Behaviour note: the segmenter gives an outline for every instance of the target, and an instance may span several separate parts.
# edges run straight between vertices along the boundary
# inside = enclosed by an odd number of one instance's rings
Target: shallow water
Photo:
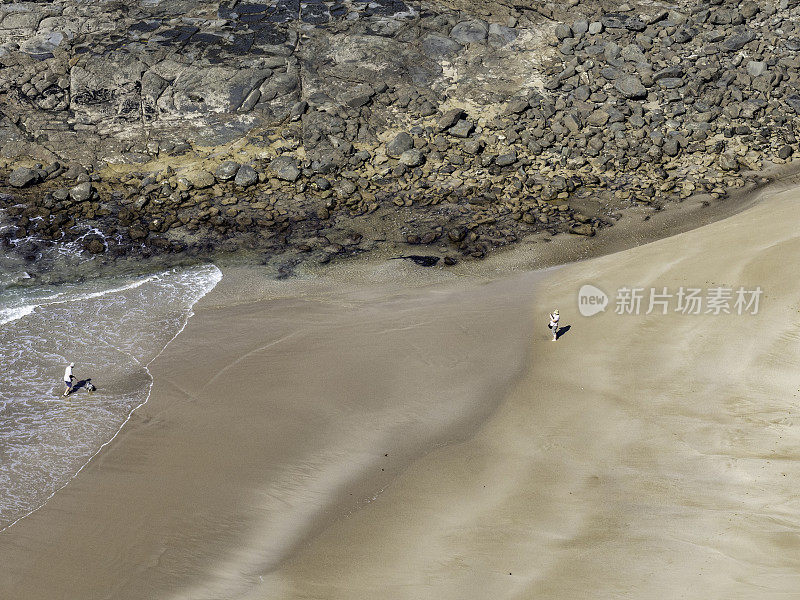
[[[26,275],[6,272],[0,284],[0,363],[4,377],[0,390],[0,530],[42,505],[51,495],[66,484],[106,442],[113,438],[135,409],[148,399],[152,380],[147,366],[185,326],[194,304],[221,280],[221,271],[212,265],[183,269],[174,269],[147,276],[95,279],[81,284],[28,286],[12,285]],[[71,362],[76,362],[74,373],[80,386],[70,397],[62,397],[64,368]],[[98,389],[90,393],[83,384],[89,378]]]

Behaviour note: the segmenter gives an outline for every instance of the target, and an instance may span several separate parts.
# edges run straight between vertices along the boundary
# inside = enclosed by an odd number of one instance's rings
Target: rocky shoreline
[[[800,1],[784,0],[651,3],[566,2],[328,2],[307,0],[196,2],[168,0],[91,5],[62,0],[0,4],[0,246],[34,264],[47,244],[70,243],[104,260],[153,256],[202,257],[242,251],[280,261],[283,274],[305,260],[320,263],[381,248],[442,259],[443,265],[478,257],[539,232],[590,237],[633,205],[654,210],[702,193],[709,203],[725,200],[730,191],[758,181],[763,167],[789,162],[798,150],[800,58]]]

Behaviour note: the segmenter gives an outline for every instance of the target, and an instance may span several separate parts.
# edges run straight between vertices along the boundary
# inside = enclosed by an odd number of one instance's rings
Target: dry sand
[[[477,282],[471,278],[406,287],[399,264],[397,278],[346,287],[310,282],[263,285],[250,273],[231,273],[201,304],[185,331],[151,367],[155,380],[152,398],[113,443],[46,506],[0,535],[0,596],[18,599],[216,599],[715,598],[797,598],[800,588],[800,424],[797,408],[800,346],[798,191],[778,193],[736,216],[638,248],[550,270]],[[614,315],[613,294],[620,286],[706,288],[719,285],[764,289],[758,315]],[[590,318],[577,314],[577,290],[588,282],[613,295],[607,312]],[[556,344],[549,341],[545,315],[557,305],[569,330]]]

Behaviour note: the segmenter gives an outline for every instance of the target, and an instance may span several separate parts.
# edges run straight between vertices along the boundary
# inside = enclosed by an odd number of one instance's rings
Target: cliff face
[[[794,0],[698,3],[518,2],[287,1],[211,2],[175,0],[87,3],[64,1],[0,4],[0,149],[13,198],[3,200],[14,226],[0,231],[8,246],[13,238],[70,239],[85,235],[80,226],[97,228],[107,239],[81,238],[91,252],[207,252],[219,246],[234,251],[241,243],[273,253],[301,250],[325,261],[336,255],[367,250],[381,243],[424,244],[453,261],[458,254],[478,256],[539,229],[588,235],[613,221],[615,211],[634,203],[658,206],[701,192],[716,200],[746,180],[740,171],[760,169],[763,159],[784,162],[797,150],[798,72],[797,4]]]

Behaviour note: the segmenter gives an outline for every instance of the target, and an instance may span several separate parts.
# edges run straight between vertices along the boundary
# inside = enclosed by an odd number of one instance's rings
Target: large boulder
[[[220,164],[215,171],[216,178],[220,181],[228,181],[234,178],[240,168],[239,163],[229,160]]]
[[[248,187],[253,185],[258,182],[258,173],[250,165],[242,165],[237,172],[234,181],[235,185],[242,187]]]
[[[731,152],[725,152],[719,156],[718,161],[719,167],[726,171],[738,171],[740,167],[737,158],[735,154]]]
[[[297,161],[294,157],[286,155],[278,157],[271,162],[268,169],[274,174],[274,176],[281,180],[292,182],[296,181],[300,176],[301,172],[297,165]]]
[[[433,34],[427,36],[422,40],[421,47],[422,53],[433,60],[437,60],[447,59],[455,55],[461,51],[462,46],[452,39],[441,35]]]
[[[405,151],[400,155],[399,160],[400,163],[408,167],[415,167],[421,165],[424,161],[424,157],[420,151],[416,149],[410,149]]]
[[[69,191],[70,198],[75,202],[83,202],[88,200],[91,198],[93,189],[91,182],[84,182],[72,187]]]
[[[743,47],[756,38],[756,33],[749,29],[744,29],[730,36],[722,42],[721,47],[725,52],[735,52],[741,50]]]
[[[620,94],[627,99],[640,99],[647,96],[647,91],[641,80],[636,75],[628,75],[617,78],[614,84],[615,87]]]
[[[408,150],[413,149],[413,138],[406,132],[399,132],[386,146],[386,154],[392,157],[398,157]]]
[[[479,20],[467,20],[459,23],[454,26],[450,33],[450,37],[459,43],[465,45],[473,43],[482,43],[487,39],[488,33],[488,26],[486,22]]]
[[[466,138],[470,135],[474,127],[473,123],[465,119],[460,119],[454,126],[449,129],[449,133],[455,137]]]
[[[18,167],[12,171],[9,177],[9,183],[12,187],[21,188],[25,187],[37,181],[38,177],[37,173],[31,169],[24,167]]]
[[[196,189],[204,189],[213,186],[216,182],[214,175],[208,171],[204,170],[200,170],[190,176],[189,179],[192,185]]]
[[[446,130],[455,125],[464,115],[463,109],[459,108],[454,108],[446,111],[443,114],[437,121],[436,127],[437,131],[441,132]]]

